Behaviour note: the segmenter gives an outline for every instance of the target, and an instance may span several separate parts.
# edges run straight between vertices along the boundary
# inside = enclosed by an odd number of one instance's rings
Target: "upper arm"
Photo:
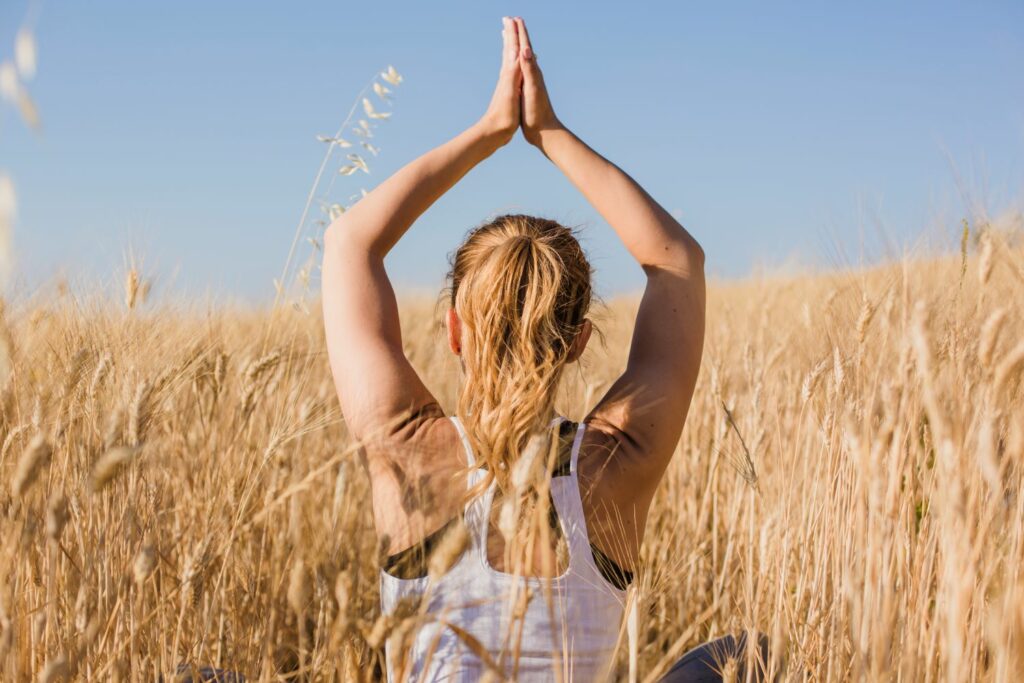
[[[626,369],[591,412],[587,420],[600,430],[610,433],[618,443],[615,455],[619,467],[613,466],[620,490],[642,488],[652,494],[668,463],[682,432],[698,374],[703,347],[705,316],[705,286],[701,259],[695,259],[689,267],[646,266],[647,282],[638,310]],[[621,476],[626,476],[634,486],[621,487]]]
[[[344,418],[351,433],[358,439],[388,436],[410,418],[440,407],[403,353],[397,300],[384,268],[383,259],[365,249],[349,248],[343,235],[335,234],[340,225],[334,225],[335,231],[326,238],[322,274],[322,302],[328,355]]]

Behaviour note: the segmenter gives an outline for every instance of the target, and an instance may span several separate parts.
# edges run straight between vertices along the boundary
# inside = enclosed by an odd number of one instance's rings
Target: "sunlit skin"
[[[565,174],[613,229],[647,275],[625,371],[585,417],[588,427],[580,449],[579,475],[590,540],[625,569],[634,569],[651,499],[679,441],[699,369],[704,336],[705,290],[703,251],[689,233],[627,174],[583,143],[556,116],[524,21],[518,17],[503,19],[503,51],[499,78],[489,105],[479,120],[455,137],[404,166],[332,223],[326,234],[322,276],[324,320],[330,362],[345,421],[354,437],[366,443],[365,456],[371,479],[375,523],[391,554],[411,546],[458,514],[465,485],[465,458],[456,430],[403,353],[397,301],[384,266],[385,255],[430,205],[459,181],[474,166],[511,141],[517,131]],[[445,314],[448,345],[453,353],[462,354],[473,339],[465,333],[455,309]],[[588,320],[568,350],[570,361],[580,359],[593,329]],[[495,564],[500,564],[501,546],[488,550]],[[539,555],[535,566],[552,566]]]

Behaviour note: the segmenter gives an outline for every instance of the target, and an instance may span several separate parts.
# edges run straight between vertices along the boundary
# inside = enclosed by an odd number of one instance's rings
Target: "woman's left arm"
[[[396,296],[384,267],[384,257],[421,214],[477,164],[509,141],[519,125],[519,101],[522,76],[519,69],[517,29],[508,19],[503,19],[504,52],[498,84],[484,117],[457,136],[406,165],[332,222],[325,233],[322,272],[322,301],[328,353],[342,411],[351,434],[358,440],[387,437],[436,402],[403,353]]]

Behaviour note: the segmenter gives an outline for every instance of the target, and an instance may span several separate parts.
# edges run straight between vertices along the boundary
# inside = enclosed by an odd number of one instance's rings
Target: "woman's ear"
[[[571,363],[579,359],[582,355],[590,338],[592,331],[592,322],[588,319],[584,319],[579,331],[571,344],[567,361]]]
[[[449,308],[446,313],[446,323],[449,346],[452,352],[456,355],[461,355],[461,323],[454,308]]]

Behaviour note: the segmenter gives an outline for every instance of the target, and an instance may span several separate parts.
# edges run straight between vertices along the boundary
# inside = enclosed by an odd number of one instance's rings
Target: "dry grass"
[[[773,638],[774,666],[785,660],[787,678],[822,680],[1018,680],[1024,676],[1024,496],[1024,412],[1022,404],[1024,254],[998,240],[981,239],[977,258],[952,257],[845,274],[721,284],[711,289],[705,363],[683,439],[654,504],[644,550],[638,655],[640,678],[655,675],[680,652],[711,636],[753,627]],[[307,674],[318,681],[369,678],[386,637],[409,629],[409,619],[378,619],[378,544],[370,523],[366,480],[350,450],[326,363],[319,318],[284,309],[277,313],[151,311],[133,295],[130,308],[84,303],[65,296],[6,308],[0,330],[4,387],[0,407],[0,679],[152,680],[183,662],[231,667],[263,681]],[[608,348],[594,348],[566,383],[561,412],[577,420],[622,367],[636,301],[616,299],[600,316]],[[403,311],[409,355],[446,406],[453,404],[458,374],[442,343],[432,302],[408,302]]]

